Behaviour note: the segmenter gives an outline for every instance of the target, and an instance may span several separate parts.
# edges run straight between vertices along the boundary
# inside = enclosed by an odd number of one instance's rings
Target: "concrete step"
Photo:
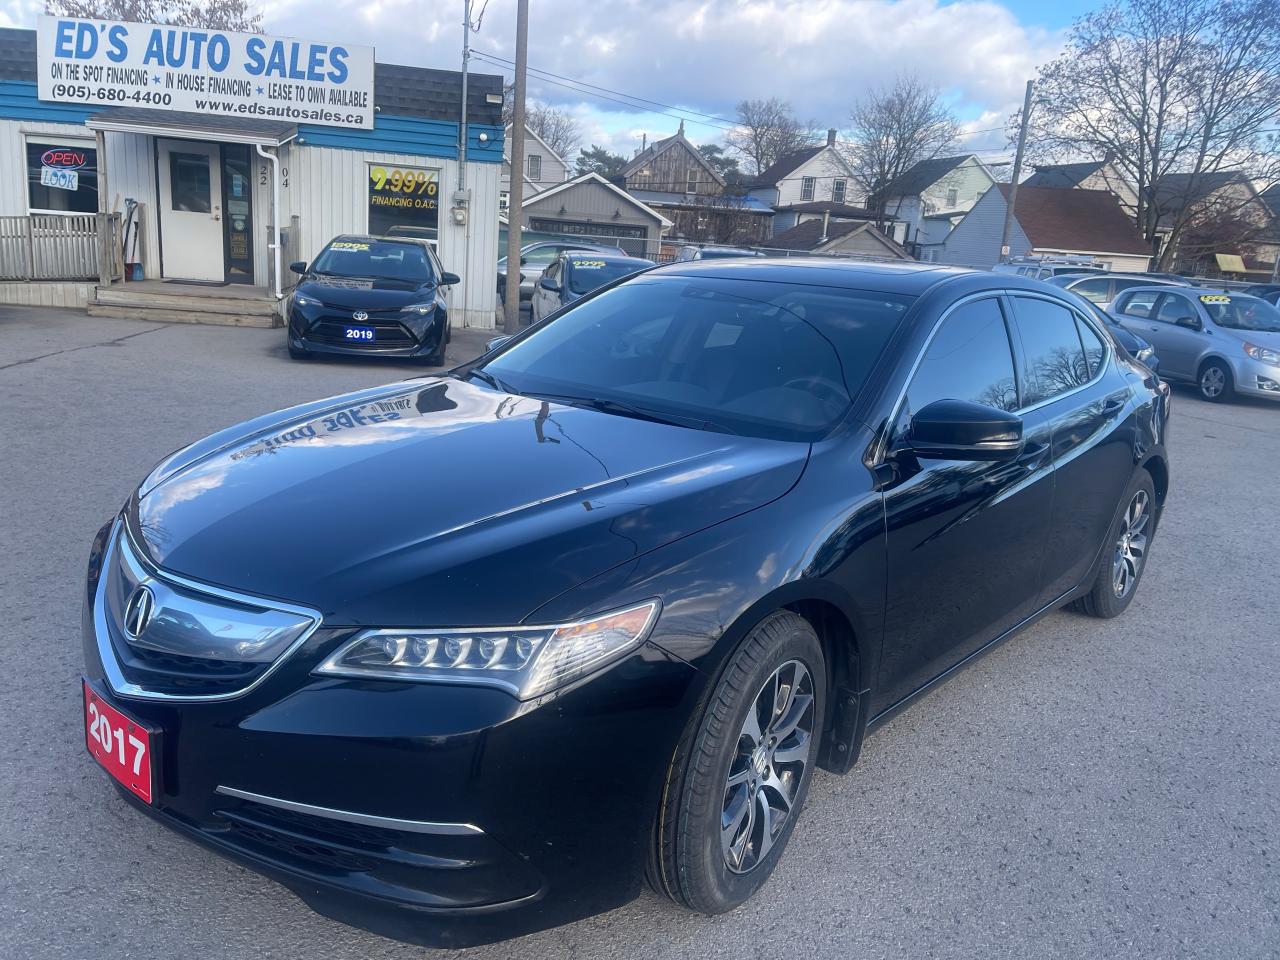
[[[94,304],[102,305],[155,308],[159,309],[245,316],[273,316],[276,310],[275,300],[241,298],[199,293],[164,293],[131,289],[127,287],[99,287],[95,289]]]
[[[226,325],[266,328],[278,327],[284,325],[274,313],[223,312],[189,308],[183,308],[177,304],[167,303],[161,306],[107,302],[96,297],[88,303],[87,312],[90,316],[110,317],[162,322]]]

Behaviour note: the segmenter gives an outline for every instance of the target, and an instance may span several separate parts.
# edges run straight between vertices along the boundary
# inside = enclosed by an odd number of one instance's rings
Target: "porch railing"
[[[36,214],[17,216],[0,216],[0,281],[95,280],[104,284],[123,278],[123,263],[121,247],[121,213],[103,214]]]

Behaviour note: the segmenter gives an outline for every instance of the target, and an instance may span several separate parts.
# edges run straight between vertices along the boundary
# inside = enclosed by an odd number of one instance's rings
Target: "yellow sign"
[[[576,269],[588,268],[602,268],[606,266],[605,260],[574,260],[571,265]]]
[[[357,251],[366,251],[370,250],[370,244],[362,242],[340,241],[331,244],[330,248],[334,250]]]
[[[1230,303],[1232,299],[1229,295],[1204,295],[1199,298],[1202,303]]]
[[[382,166],[371,166],[369,171],[373,191],[377,193],[387,192],[396,194],[424,196],[435,198],[438,192],[438,172],[434,170],[403,168],[389,168]]]

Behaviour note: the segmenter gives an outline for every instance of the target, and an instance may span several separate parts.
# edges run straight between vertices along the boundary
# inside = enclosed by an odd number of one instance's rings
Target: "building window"
[[[687,175],[686,194],[693,195],[697,193],[697,170],[690,170]]]
[[[541,156],[537,154],[530,154],[527,159],[527,164],[528,178],[535,183],[541,180]]]
[[[954,209],[958,203],[958,190],[955,188],[951,188],[947,190],[946,201],[946,205],[948,209]]]
[[[376,235],[398,234],[434,240],[438,230],[438,198],[440,171],[435,169],[369,164],[369,202],[368,215],[369,233]]]
[[[29,139],[26,143],[26,154],[29,210],[35,212],[98,213],[98,178],[95,148],[75,141]]]
[[[816,181],[814,177],[802,177],[801,197],[803,201],[812,201],[814,198]]]
[[[832,198],[833,202],[842,204],[846,202],[846,179],[836,179],[833,181],[832,194]]]
[[[501,191],[499,199],[499,208],[500,212],[506,212],[509,210],[510,202],[510,195],[509,191]]]

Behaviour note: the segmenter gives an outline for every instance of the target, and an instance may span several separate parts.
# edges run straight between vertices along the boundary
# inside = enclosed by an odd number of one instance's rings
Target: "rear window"
[[[697,420],[712,429],[755,436],[803,441],[820,439],[842,419],[913,299],[903,296],[761,281],[735,281],[716,278],[645,276],[608,290],[566,311],[490,361],[484,367],[520,393],[612,400]]]
[[[332,276],[399,280],[425,282],[434,279],[425,248],[419,243],[355,238],[332,241],[316,259],[311,268],[314,273]]]

